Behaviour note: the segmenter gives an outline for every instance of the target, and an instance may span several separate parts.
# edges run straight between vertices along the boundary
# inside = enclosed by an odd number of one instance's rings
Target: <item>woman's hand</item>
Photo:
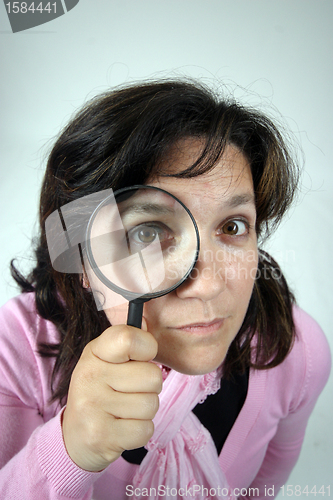
[[[100,471],[117,459],[124,450],[134,449],[145,445],[152,436],[154,431],[153,419],[158,409],[159,404],[158,395],[162,388],[162,373],[158,366],[150,362],[157,354],[157,342],[149,332],[125,325],[108,327],[99,337],[87,344],[73,372],[70,384],[67,405],[63,415],[63,435],[67,451],[72,460],[82,469],[90,471]]]

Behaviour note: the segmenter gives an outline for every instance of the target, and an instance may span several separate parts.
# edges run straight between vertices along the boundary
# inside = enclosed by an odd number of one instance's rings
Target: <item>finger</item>
[[[103,360],[112,363],[123,363],[130,360],[145,361],[149,361],[155,358],[157,354],[158,345],[155,339],[151,333],[126,325],[118,325],[109,328],[103,332],[100,336],[88,344],[94,355]]]
[[[139,448],[146,445],[149,440],[153,435],[154,431],[154,425],[152,420],[142,420],[120,419],[114,419],[111,430],[113,437],[113,441],[112,446],[113,450],[120,452],[127,450]]]
[[[126,393],[154,393],[158,394],[162,391],[163,378],[161,369],[156,364],[147,362],[130,361],[126,363],[118,364],[113,365],[109,364],[108,369],[107,383],[114,391]]]
[[[146,420],[150,420],[154,418],[159,406],[159,399],[157,393],[136,394],[128,393],[128,394],[115,391],[112,391],[112,394],[110,394],[104,409],[108,414],[118,418],[125,419]]]

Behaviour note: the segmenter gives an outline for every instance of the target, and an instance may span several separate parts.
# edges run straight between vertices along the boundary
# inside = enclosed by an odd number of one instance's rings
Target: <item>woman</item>
[[[194,498],[223,498],[275,496],[288,477],[298,457],[309,415],[327,380],[330,368],[329,346],[319,326],[297,306],[277,263],[257,245],[275,228],[292,202],[297,183],[297,169],[279,132],[269,119],[236,103],[223,100],[199,84],[171,81],[129,86],[95,98],[79,112],[60,135],[50,155],[41,192],[40,215],[40,238],[36,253],[37,265],[26,280],[13,268],[14,277],[24,292],[1,309],[0,385],[1,455],[0,491],[5,498],[46,498],[119,499],[131,497],[170,498],[187,496]],[[69,203],[108,189],[116,190],[139,184],[161,188],[177,198],[189,209],[196,222],[200,236],[200,252],[192,273],[179,287],[168,294],[144,303],[142,329],[126,326],[127,306],[116,301],[117,294],[105,288],[84,263],[76,274],[53,269],[46,241],[45,222],[50,215]],[[95,296],[103,294],[104,308],[96,307]]]

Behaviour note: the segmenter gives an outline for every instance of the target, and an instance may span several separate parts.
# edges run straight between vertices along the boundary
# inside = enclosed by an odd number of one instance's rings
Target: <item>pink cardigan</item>
[[[67,455],[63,441],[60,421],[62,409],[55,403],[49,405],[50,391],[50,378],[54,362],[52,358],[41,358],[36,352],[38,342],[57,341],[57,331],[53,325],[36,314],[34,303],[34,294],[28,293],[13,299],[0,309],[0,498],[8,500],[75,499],[113,500],[133,498],[132,480],[138,466],[128,463],[121,457],[100,473],[91,473],[78,468]],[[291,352],[285,361],[276,368],[260,371],[251,370],[247,397],[243,407],[223,447],[218,460],[236,497],[244,487],[248,498],[265,498],[265,488],[274,488],[275,496],[286,481],[299,455],[308,418],[328,378],[331,364],[330,351],[326,338],[317,323],[301,309],[295,308],[294,314],[298,337]]]

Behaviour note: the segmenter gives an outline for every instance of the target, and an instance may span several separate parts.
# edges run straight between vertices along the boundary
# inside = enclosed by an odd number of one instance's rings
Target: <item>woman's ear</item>
[[[85,271],[84,271],[81,277],[81,283],[82,287],[86,289],[90,289],[90,285],[89,280],[87,276]]]

